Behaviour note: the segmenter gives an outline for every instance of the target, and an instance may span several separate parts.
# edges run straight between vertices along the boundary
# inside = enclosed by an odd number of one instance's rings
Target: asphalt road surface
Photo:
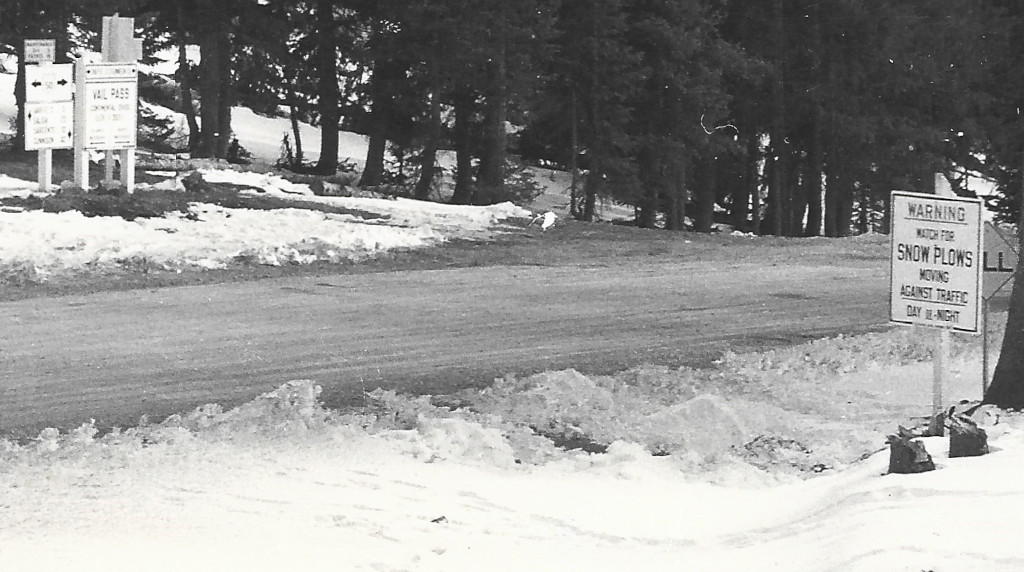
[[[888,269],[875,261],[842,266],[746,264],[710,267],[691,263],[632,264],[612,267],[508,266],[271,279],[249,282],[26,299],[0,305],[0,435],[25,437],[46,426],[71,427],[93,418],[100,427],[131,425],[146,413],[154,420],[213,401],[229,408],[292,379],[312,379],[323,386],[327,405],[358,404],[364,392],[380,386],[408,392],[446,393],[465,386],[482,386],[505,374],[523,375],[572,367],[587,373],[609,373],[647,362],[672,366],[707,364],[727,349],[739,351],[782,345],[831,334],[860,332],[884,327],[887,320]]]

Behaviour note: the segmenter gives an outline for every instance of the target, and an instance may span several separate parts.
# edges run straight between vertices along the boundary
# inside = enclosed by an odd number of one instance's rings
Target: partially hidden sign
[[[982,203],[980,199],[950,198],[927,194],[892,192],[890,320],[896,323],[946,328],[964,332],[976,333],[980,331],[981,316],[983,256],[982,219]]]
[[[24,63],[29,64],[45,64],[54,62],[56,53],[56,39],[26,39],[24,42]]]
[[[1008,293],[1018,262],[1017,232],[1011,227],[998,225],[988,220],[984,226],[984,276],[983,287],[985,296],[990,297],[1001,291]]]

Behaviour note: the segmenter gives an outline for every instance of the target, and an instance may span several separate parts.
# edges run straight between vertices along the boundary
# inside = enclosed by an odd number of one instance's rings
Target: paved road
[[[357,403],[363,391],[379,386],[437,393],[468,385],[484,385],[498,376],[572,367],[586,372],[607,373],[645,362],[673,365],[706,363],[728,348],[743,350],[786,343],[833,333],[865,331],[886,323],[887,269],[876,262],[855,263],[851,266],[787,266],[741,265],[730,267],[667,263],[606,267],[495,267],[298,278],[33,299],[0,303],[0,434],[27,435],[44,426],[69,427],[94,417],[100,426],[127,425],[146,413],[155,419],[213,401],[229,407],[295,378],[310,378],[321,384],[328,404]]]

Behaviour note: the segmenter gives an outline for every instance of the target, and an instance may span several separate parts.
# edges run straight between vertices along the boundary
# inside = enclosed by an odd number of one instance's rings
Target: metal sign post
[[[895,191],[891,197],[892,226],[891,233],[890,322],[939,328],[934,354],[933,396],[931,433],[941,435],[943,431],[941,415],[943,407],[942,391],[951,331],[957,331],[975,334],[981,332],[983,244],[982,233],[982,200]]]

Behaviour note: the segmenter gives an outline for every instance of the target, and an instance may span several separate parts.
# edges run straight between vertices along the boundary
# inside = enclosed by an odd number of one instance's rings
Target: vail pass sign
[[[928,194],[892,192],[890,320],[896,323],[928,326],[973,333],[980,332],[981,317],[983,256],[982,223],[982,203],[980,199],[949,198]]]
[[[79,86],[80,126],[85,149],[107,150],[132,148],[136,147],[137,103],[137,65],[133,63],[89,63],[81,67],[82,72],[78,78]]]

